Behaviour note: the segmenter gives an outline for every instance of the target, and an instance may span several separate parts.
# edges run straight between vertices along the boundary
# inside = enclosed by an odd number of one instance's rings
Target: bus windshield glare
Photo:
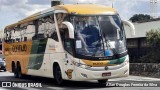
[[[123,53],[127,51],[126,46],[125,35],[122,23],[118,15],[101,15],[97,16],[97,15],[95,16],[72,16],[71,18],[71,22],[73,23],[75,30],[75,43],[76,53],[77,55],[95,57],[101,57],[114,56],[114,55]]]

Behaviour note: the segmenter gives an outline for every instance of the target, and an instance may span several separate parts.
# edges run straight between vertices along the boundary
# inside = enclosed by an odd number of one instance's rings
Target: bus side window
[[[51,38],[55,40],[56,41],[58,41],[58,37],[57,34],[54,20],[54,16],[52,15],[48,16],[42,18],[38,20],[38,27],[39,25],[38,30],[38,38]]]
[[[9,29],[5,29],[4,32],[5,38],[4,36],[4,40],[7,44],[7,35],[8,37],[7,30]]]
[[[34,26],[35,30],[32,37],[32,40],[37,40],[38,38],[38,29],[39,27],[38,22],[39,20],[38,19],[33,21],[33,24],[35,27]],[[27,37],[26,36],[26,38],[27,38]]]
[[[69,36],[69,32],[67,26],[62,24],[63,25],[60,29],[60,33],[63,45],[65,50],[72,55],[74,55],[74,47],[73,49],[74,45],[74,39],[70,39]]]
[[[48,29],[46,35],[48,32],[48,37],[54,39],[56,41],[58,41],[58,37],[57,33],[54,19],[54,15],[50,15],[48,18],[48,23],[49,21],[48,25]]]
[[[7,29],[6,32],[6,42],[9,43],[11,42],[11,29]]]
[[[44,37],[44,33],[45,25],[44,27],[45,20],[46,19],[42,18],[38,20],[38,32],[37,36],[39,36],[36,38],[40,39],[43,39]]]
[[[60,29],[60,34],[62,42],[65,42],[63,41],[67,38],[69,38],[69,34],[68,29],[66,25],[62,24],[62,26],[60,26],[59,31]]]
[[[67,34],[66,33],[68,32],[68,28],[63,24],[62,23],[62,22],[67,20],[68,18],[67,19],[67,14],[61,13],[57,13],[56,15],[57,23],[59,28],[60,34],[62,41],[63,42],[64,42],[64,38],[65,40]]]
[[[74,45],[74,39],[73,39],[68,38],[64,40],[64,49],[69,53],[74,56],[74,47],[73,49]]]
[[[20,38],[16,38],[16,42],[20,42]]]
[[[21,24],[20,27],[21,40],[22,41],[24,41],[24,38],[26,35],[25,31],[26,33],[26,27],[27,29],[26,24],[25,22],[25,24]]]
[[[15,41],[15,36],[14,38],[15,33],[14,35],[15,30],[13,28],[11,31],[11,42],[14,43]]]
[[[36,29],[35,22],[33,21],[29,22],[28,21],[26,28],[25,33],[23,37],[23,39],[27,39],[25,40],[24,41],[28,40],[26,41],[28,41],[32,40],[35,35]]]
[[[15,31],[13,35],[14,35],[15,39],[16,42],[20,42],[21,40],[21,32],[20,34],[21,31],[19,26],[15,26],[13,30]]]
[[[24,41],[27,41],[27,37],[24,37]]]
[[[12,39],[13,44],[15,41],[15,39]]]

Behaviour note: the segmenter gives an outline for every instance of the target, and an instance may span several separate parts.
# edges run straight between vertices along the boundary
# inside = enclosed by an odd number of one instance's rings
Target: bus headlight
[[[82,64],[78,67],[82,68],[87,69],[91,67],[91,66],[83,64]]]
[[[74,62],[73,63],[74,65],[81,68],[86,69],[90,68],[91,66],[85,64]]]

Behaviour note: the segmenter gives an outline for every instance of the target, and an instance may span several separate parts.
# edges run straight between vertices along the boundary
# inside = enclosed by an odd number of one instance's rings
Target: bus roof
[[[72,13],[76,14],[80,14],[85,15],[83,14],[88,15],[96,15],[107,14],[111,14],[116,13],[116,10],[110,7],[104,6],[104,5],[90,4],[70,4],[66,5],[59,5],[54,8],[57,9],[65,10],[69,13],[72,14]]]
[[[54,12],[54,10],[65,10],[70,14],[74,14],[89,15],[104,15],[102,14],[106,15],[109,14],[113,14],[117,13],[116,10],[110,7],[104,6],[105,5],[90,4],[67,4],[65,5],[59,5],[48,9],[34,14],[22,20],[10,25],[6,26],[6,28],[9,28],[20,24],[34,20],[39,18],[45,16],[46,13]]]

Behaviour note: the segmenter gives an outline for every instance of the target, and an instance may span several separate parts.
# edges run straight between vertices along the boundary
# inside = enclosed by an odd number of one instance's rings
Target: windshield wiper
[[[111,46],[108,39],[106,37],[105,33],[102,32],[104,31],[102,31],[100,23],[98,18],[97,17],[99,16],[95,17],[97,18],[99,28],[100,30],[102,42],[103,42],[103,39],[104,37],[106,45],[106,46],[109,51],[109,47],[112,49],[112,50],[115,56],[116,55],[118,54],[115,48],[111,48],[112,47]],[[105,48],[104,43],[103,44],[104,52],[104,56],[106,52],[105,53]],[[108,44],[109,46],[108,48]]]

